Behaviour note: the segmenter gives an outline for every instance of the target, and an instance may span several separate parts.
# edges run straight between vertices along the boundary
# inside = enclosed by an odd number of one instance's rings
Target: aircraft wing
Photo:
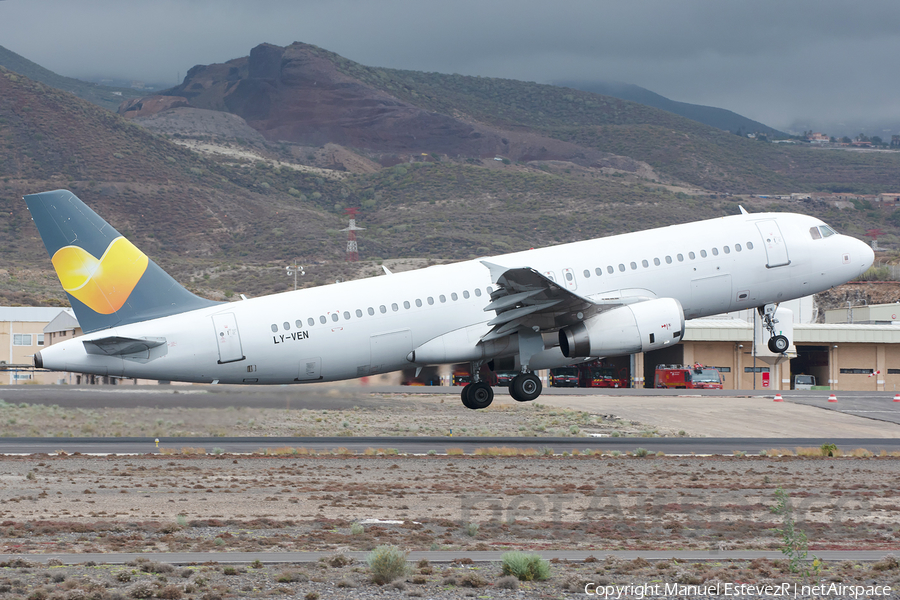
[[[85,350],[88,354],[98,354],[111,356],[133,354],[143,352],[166,343],[166,338],[133,338],[117,336],[112,336],[83,342]]]
[[[492,279],[498,287],[491,293],[491,301],[483,310],[496,312],[496,316],[487,324],[493,327],[481,340],[487,341],[508,336],[522,328],[543,332],[552,332],[587,319],[597,314],[623,305],[650,299],[655,296],[647,290],[618,290],[590,298],[581,296],[569,290],[532,268],[527,267],[507,268],[485,261],[480,261],[490,270]]]

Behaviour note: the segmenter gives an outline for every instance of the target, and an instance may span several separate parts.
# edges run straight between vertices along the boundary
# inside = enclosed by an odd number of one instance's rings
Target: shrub
[[[368,554],[366,561],[372,573],[372,581],[379,585],[383,585],[405,576],[408,572],[408,566],[406,561],[407,553],[392,545],[380,545]]]
[[[548,579],[550,575],[550,563],[538,555],[515,551],[504,553],[501,557],[503,574],[515,576],[521,581],[544,580]]]
[[[141,599],[152,598],[155,592],[155,588],[150,581],[143,580],[135,583],[128,589],[128,595],[133,598]]]
[[[168,585],[162,589],[157,592],[157,597],[166,600],[180,600],[183,596],[183,591],[178,586],[172,585]]]
[[[475,537],[479,530],[479,525],[476,523],[468,523],[465,527],[465,533],[470,537]]]
[[[519,584],[517,578],[513,576],[504,576],[495,582],[495,587],[502,589],[514,590],[518,589]]]
[[[232,566],[227,566],[223,568],[222,573],[229,576],[238,575],[238,569]]]
[[[364,534],[365,529],[363,525],[357,522],[353,522],[355,523],[351,524],[350,531],[352,535],[357,536]]]
[[[635,455],[639,457],[646,457],[649,453],[647,449],[640,447],[635,450]]]

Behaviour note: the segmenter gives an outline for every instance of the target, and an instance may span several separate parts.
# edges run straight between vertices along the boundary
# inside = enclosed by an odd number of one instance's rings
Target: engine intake
[[[561,352],[566,358],[612,356],[651,351],[680,342],[684,331],[684,316],[681,304],[675,298],[663,298],[622,306],[599,314],[583,322],[560,330],[559,339]]]

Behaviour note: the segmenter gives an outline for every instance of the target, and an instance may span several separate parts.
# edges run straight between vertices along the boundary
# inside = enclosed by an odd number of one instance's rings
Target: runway
[[[0,438],[0,455],[67,453],[96,454],[160,454],[167,450],[178,454],[182,448],[201,448],[207,453],[233,453],[237,454],[270,453],[291,454],[285,448],[303,449],[326,453],[342,448],[358,455],[372,449],[405,454],[447,453],[447,449],[460,449],[466,454],[473,454],[476,450],[497,447],[537,450],[539,454],[551,450],[555,455],[576,450],[634,452],[640,447],[653,454],[661,452],[667,455],[732,455],[740,452],[755,456],[764,450],[816,447],[833,443],[845,451],[863,448],[876,454],[882,452],[900,452],[900,438],[690,438],[610,437],[600,438],[566,437],[420,437],[197,437],[159,438],[158,448],[153,438],[134,437],[130,438]]]

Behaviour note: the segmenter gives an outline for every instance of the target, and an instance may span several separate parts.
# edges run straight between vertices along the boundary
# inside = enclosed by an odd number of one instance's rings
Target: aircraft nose
[[[855,253],[851,255],[860,266],[860,274],[861,274],[868,270],[874,263],[874,250],[866,243],[860,240],[854,240],[855,246],[852,251]]]

